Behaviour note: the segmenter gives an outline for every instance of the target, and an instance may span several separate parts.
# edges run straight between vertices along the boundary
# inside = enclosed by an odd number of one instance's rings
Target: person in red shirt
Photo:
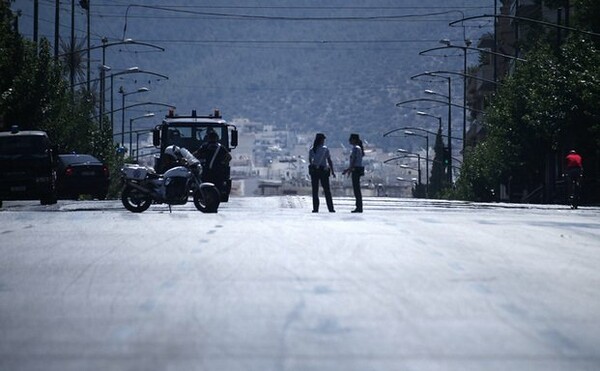
[[[566,173],[571,180],[578,180],[581,175],[583,170],[582,163],[582,158],[575,150],[571,150],[568,154],[565,159],[566,165]]]

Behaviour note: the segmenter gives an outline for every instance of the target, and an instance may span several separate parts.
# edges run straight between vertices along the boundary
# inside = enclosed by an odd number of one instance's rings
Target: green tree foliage
[[[52,140],[62,152],[99,153],[97,124],[92,120],[94,106],[86,97],[77,93],[75,97],[71,95],[61,72],[61,66],[51,55],[49,42],[44,38],[37,44],[24,40],[14,30],[12,26],[13,16],[6,1],[1,1],[0,6],[0,48],[2,52],[0,56],[0,106],[1,128],[5,130],[12,125],[17,125],[22,129],[46,130]]]
[[[75,39],[73,45],[70,40],[68,42],[61,40],[60,46],[61,54],[60,58],[62,67],[62,73],[65,78],[70,79],[71,70],[74,74],[75,82],[84,80],[86,76],[86,67],[87,59],[85,51],[85,45],[86,41],[85,37],[80,39]]]
[[[112,170],[118,168],[117,158],[113,147],[111,129],[100,130],[94,119],[94,104],[87,93],[77,92],[73,95],[63,77],[61,64],[52,57],[49,42],[44,38],[37,44],[23,39],[13,28],[14,17],[6,0],[0,0],[0,130],[7,130],[13,125],[17,125],[23,130],[43,130],[47,132],[51,140],[62,153],[72,152],[92,154],[109,164]]]
[[[569,148],[577,148],[589,162],[597,161],[597,149],[600,144],[600,108],[597,104],[600,99],[600,52],[589,40],[574,35],[558,51],[545,43],[539,43],[527,56],[527,62],[518,65],[514,74],[507,78],[488,108],[485,123],[488,138],[466,154],[461,176],[457,185],[458,197],[477,200],[495,199],[498,184],[513,184],[530,191],[544,183],[547,169],[548,159],[560,159]],[[592,177],[599,176],[591,165],[587,172]]]
[[[434,147],[435,154],[432,163],[432,168],[430,180],[429,185],[429,196],[433,198],[439,198],[442,191],[447,185],[444,170],[443,160],[444,146],[441,127],[438,130]]]

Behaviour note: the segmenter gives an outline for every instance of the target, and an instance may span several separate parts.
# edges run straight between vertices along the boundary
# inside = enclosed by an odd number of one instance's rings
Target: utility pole
[[[494,3],[494,47],[493,51],[496,52],[498,51],[498,20],[496,16],[497,14],[498,9],[498,5],[497,0],[495,0]],[[497,57],[496,55],[492,55],[493,61],[493,79],[495,82],[498,81],[497,62]],[[495,90],[497,90],[497,85],[495,85]]]
[[[87,81],[86,87],[88,92],[90,92],[90,81],[91,77],[90,60],[91,62],[90,55],[91,51],[90,38],[90,4],[89,0],[79,0],[79,6],[86,11],[87,29],[87,72],[86,77],[87,77],[86,81]]]
[[[60,27],[60,2],[59,0],[55,0],[55,20],[54,41],[54,53],[55,59],[58,59],[59,53],[59,49]]]
[[[38,32],[39,26],[38,22],[39,14],[39,0],[34,0],[34,8],[33,33],[33,40],[37,45],[38,39]]]
[[[17,10],[15,13],[15,17],[13,22],[13,26],[16,33],[18,34],[19,32],[19,18],[21,15],[21,10]]]
[[[87,89],[88,93],[89,93],[91,89],[90,85],[91,71],[91,51],[90,30],[91,26],[90,7],[89,1],[85,1],[86,6],[85,8],[86,12],[87,24]]]
[[[71,0],[71,30],[70,53],[69,63],[70,69],[70,78],[71,94],[74,94],[75,74],[75,65],[74,67],[75,59],[75,0]]]

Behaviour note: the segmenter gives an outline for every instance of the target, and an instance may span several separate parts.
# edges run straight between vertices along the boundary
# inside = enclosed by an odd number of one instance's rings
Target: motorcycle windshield
[[[199,164],[200,162],[190,151],[185,148],[180,148],[180,152],[182,156],[186,161],[189,166],[191,166]]]

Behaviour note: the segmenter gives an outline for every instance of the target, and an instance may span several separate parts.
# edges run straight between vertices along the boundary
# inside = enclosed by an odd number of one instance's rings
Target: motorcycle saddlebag
[[[145,167],[137,165],[125,165],[122,169],[121,171],[123,175],[126,179],[138,180],[142,180],[145,179],[148,173],[148,169]]]

